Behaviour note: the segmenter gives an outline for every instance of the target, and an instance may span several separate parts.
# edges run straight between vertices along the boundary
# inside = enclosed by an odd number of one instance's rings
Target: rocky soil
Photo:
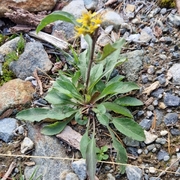
[[[117,67],[114,72],[114,76],[118,74],[125,75],[127,80],[137,82],[140,87],[140,91],[132,92],[134,96],[139,98],[144,102],[144,106],[132,110],[135,120],[145,129],[146,140],[143,142],[134,141],[126,137],[120,136],[128,153],[128,164],[125,175],[119,174],[117,165],[113,164],[115,157],[115,153],[111,147],[108,151],[109,158],[107,163],[98,163],[97,168],[97,178],[112,180],[117,179],[140,180],[171,179],[175,180],[180,178],[180,65],[180,16],[175,8],[170,9],[166,8],[160,8],[155,1],[135,1],[131,0],[126,2],[119,0],[99,1],[97,5],[95,0],[75,0],[59,2],[58,8],[71,13],[78,17],[88,8],[92,9],[96,7],[98,11],[103,9],[103,26],[100,30],[99,36],[97,44],[97,48],[102,48],[105,44],[113,42],[122,37],[126,39],[127,43],[121,53],[129,59],[124,63],[122,67]],[[47,180],[53,180],[78,179],[83,180],[87,178],[85,163],[76,147],[69,141],[63,142],[62,138],[45,136],[40,133],[40,128],[42,124],[32,124],[18,121],[15,116],[18,111],[27,107],[34,106],[47,106],[47,102],[43,98],[57,75],[57,71],[60,69],[64,70],[71,67],[71,63],[67,56],[56,48],[58,41],[58,46],[68,52],[67,43],[73,44],[76,47],[80,45],[81,49],[85,49],[86,45],[83,40],[78,45],[74,44],[74,34],[72,25],[58,21],[52,25],[52,33],[44,34],[42,37],[35,35],[33,31],[29,32],[22,31],[26,42],[24,52],[20,55],[18,60],[10,64],[10,68],[15,74],[17,78],[8,82],[0,87],[0,178],[8,179],[4,174],[8,172],[7,176],[19,179],[23,175],[27,180],[36,170],[35,177],[41,176],[40,179]],[[6,41],[0,47],[0,62],[2,67],[6,55],[16,49],[19,36],[11,40]],[[12,28],[17,22],[11,22],[7,19],[3,17],[0,21],[0,33],[10,35],[10,30],[18,30]],[[100,146],[107,145],[110,147],[111,143],[104,128],[100,126],[97,141]],[[74,130],[80,134],[84,132],[84,127],[76,125],[70,125]],[[52,5],[48,11],[52,10]],[[73,133],[72,129],[69,134]]]

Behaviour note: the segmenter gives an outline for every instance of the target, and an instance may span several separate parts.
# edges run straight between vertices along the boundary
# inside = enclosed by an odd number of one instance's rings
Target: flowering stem
[[[89,93],[88,92],[88,87],[90,78],[90,74],[93,61],[93,58],[95,49],[96,39],[97,41],[98,29],[99,29],[98,27],[94,33],[92,41],[92,47],[91,51],[90,60],[88,65],[87,76],[85,87],[85,94]]]

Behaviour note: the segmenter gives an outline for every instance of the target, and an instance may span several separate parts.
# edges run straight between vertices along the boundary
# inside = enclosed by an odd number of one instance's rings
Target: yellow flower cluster
[[[80,23],[80,25],[75,27],[75,30],[77,34],[77,36],[89,34],[93,34],[95,30],[99,27],[102,21],[101,22],[101,18],[100,15],[95,12],[93,13],[92,14],[90,10],[89,12],[85,13],[83,13],[81,18],[76,20],[78,21],[76,22]]]

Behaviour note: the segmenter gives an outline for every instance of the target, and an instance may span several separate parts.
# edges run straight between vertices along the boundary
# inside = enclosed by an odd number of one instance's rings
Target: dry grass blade
[[[11,174],[13,170],[16,166],[16,163],[14,162],[13,161],[10,165],[8,170],[5,174],[1,180],[4,180],[9,179],[9,175]]]

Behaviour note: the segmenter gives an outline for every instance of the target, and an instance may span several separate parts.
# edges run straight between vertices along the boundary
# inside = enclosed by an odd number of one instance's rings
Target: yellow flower
[[[84,35],[89,34],[93,34],[95,30],[99,27],[102,21],[101,22],[101,18],[100,15],[95,12],[93,13],[91,13],[91,11],[86,12],[88,13],[83,13],[81,18],[77,19],[77,22],[80,23],[79,26],[77,26],[75,27],[76,35],[79,36],[82,34]]]

